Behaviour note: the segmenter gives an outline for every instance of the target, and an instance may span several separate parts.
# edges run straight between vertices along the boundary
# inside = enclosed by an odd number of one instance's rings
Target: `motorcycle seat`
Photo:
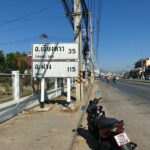
[[[110,127],[116,124],[120,123],[120,121],[114,118],[111,118],[103,116],[102,117],[101,116],[97,122],[97,126],[100,130],[100,128]]]

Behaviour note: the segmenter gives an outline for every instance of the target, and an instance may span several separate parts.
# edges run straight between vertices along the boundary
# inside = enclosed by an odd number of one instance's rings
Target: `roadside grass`
[[[26,87],[28,88],[24,88],[23,91],[23,93],[22,91],[20,96],[21,98],[27,96],[31,95],[33,92],[32,88],[30,87]]]
[[[0,91],[0,104],[12,101],[13,99],[12,91],[6,92],[4,92]],[[31,87],[26,87],[26,89],[25,87],[21,93],[20,98],[31,95],[33,91]]]

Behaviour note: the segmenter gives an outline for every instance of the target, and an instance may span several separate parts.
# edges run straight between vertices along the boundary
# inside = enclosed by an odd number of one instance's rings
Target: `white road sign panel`
[[[73,60],[77,60],[78,58],[78,53],[79,55],[78,50],[79,52],[78,48],[78,44],[76,43],[54,43],[52,44],[33,44],[33,51],[32,49],[33,60],[59,60],[57,59],[66,60],[66,59]]]
[[[38,78],[45,77],[77,77],[78,75],[78,62],[33,62],[33,77],[40,77]]]

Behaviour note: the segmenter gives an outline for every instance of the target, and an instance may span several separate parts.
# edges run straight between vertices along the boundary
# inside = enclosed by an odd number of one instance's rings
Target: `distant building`
[[[142,68],[143,67],[144,68],[150,66],[150,57],[148,58],[138,60],[135,64],[135,68]]]
[[[99,77],[100,73],[100,69],[95,69],[94,71],[95,77]]]
[[[150,75],[150,66],[149,66],[145,68],[144,76]]]
[[[30,69],[32,68],[32,53],[30,51],[27,56],[27,64]]]
[[[138,78],[142,78],[143,75],[144,77],[145,73],[145,72],[149,72],[150,66],[150,57],[148,58],[138,60],[135,64],[134,71],[136,74]]]

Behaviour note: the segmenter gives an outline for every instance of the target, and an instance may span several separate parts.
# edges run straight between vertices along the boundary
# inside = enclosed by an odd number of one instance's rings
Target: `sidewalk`
[[[24,112],[12,119],[4,123],[0,124],[0,150],[17,150],[15,149],[24,150],[68,150],[70,147],[73,138],[75,133],[74,130],[76,129],[79,122],[81,116],[83,112],[80,108],[81,105],[87,103],[85,102],[89,99],[91,87],[92,89],[92,93],[94,93],[95,88],[92,88],[95,86],[89,86],[89,87],[85,89],[85,96],[83,101],[81,102],[78,101],[73,104],[77,107],[74,111],[64,111],[63,106],[66,101],[67,97],[63,96],[60,97],[54,100],[50,103],[45,105],[48,111],[37,111],[39,106],[37,107]],[[75,90],[73,90],[72,95],[71,93],[73,100],[75,95]]]

